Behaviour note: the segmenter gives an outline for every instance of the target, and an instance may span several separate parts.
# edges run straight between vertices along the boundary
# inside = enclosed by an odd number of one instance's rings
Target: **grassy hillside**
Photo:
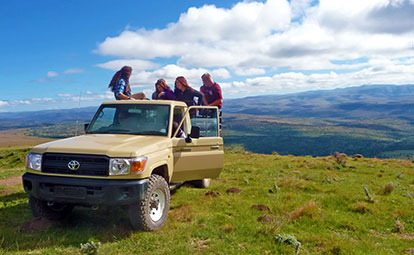
[[[273,116],[261,116],[245,114],[228,114],[224,116],[223,135],[226,144],[241,144],[249,151],[270,154],[275,151],[283,155],[301,155],[326,156],[338,151],[352,155],[358,153],[368,157],[397,158],[414,159],[414,127],[408,120],[391,119],[342,120],[336,119],[302,118],[280,118]]]
[[[171,209],[166,223],[158,232],[131,232],[126,215],[120,209],[110,208],[94,211],[78,208],[66,221],[58,223],[32,219],[29,211],[26,197],[20,185],[5,186],[0,184],[0,254],[82,254],[81,243],[101,242],[98,254],[295,254],[296,241],[301,243],[299,254],[401,254],[414,246],[414,164],[410,161],[388,159],[384,160],[363,158],[303,157],[251,154],[233,148],[234,152],[226,152],[224,169],[219,179],[213,181],[210,188],[203,190],[185,186],[178,189],[171,197]],[[8,176],[7,164],[2,164],[0,174]],[[370,198],[365,194],[364,187],[368,190]],[[12,172],[15,176],[21,172]],[[9,160],[7,156],[1,160]],[[24,168],[21,163],[18,168]],[[25,151],[14,152],[19,154]]]

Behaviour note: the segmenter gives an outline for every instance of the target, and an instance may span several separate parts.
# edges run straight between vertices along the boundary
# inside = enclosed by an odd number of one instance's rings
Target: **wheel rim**
[[[150,201],[149,206],[149,212],[151,220],[155,222],[161,219],[165,206],[166,199],[165,195],[162,191],[161,189],[157,189],[152,192]]]

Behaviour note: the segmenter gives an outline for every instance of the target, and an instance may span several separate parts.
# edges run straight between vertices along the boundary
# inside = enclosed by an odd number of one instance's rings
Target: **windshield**
[[[101,106],[88,128],[87,133],[129,134],[146,135],[155,135],[166,136],[168,132],[170,105],[138,104],[120,104],[118,105],[105,105]]]

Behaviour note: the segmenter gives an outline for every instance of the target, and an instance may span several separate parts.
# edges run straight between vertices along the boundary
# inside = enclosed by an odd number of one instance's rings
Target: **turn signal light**
[[[132,160],[131,168],[131,172],[133,172],[137,173],[143,170],[145,167],[147,160],[147,158],[145,157],[140,157]]]

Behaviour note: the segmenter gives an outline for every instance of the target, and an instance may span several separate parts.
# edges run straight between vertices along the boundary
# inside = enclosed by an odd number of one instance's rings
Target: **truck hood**
[[[166,137],[114,134],[89,134],[80,136],[54,141],[38,145],[33,148],[31,152],[38,153],[52,152],[59,153],[84,154],[106,155],[110,157],[134,157],[148,154],[166,148],[171,147],[171,139]]]

